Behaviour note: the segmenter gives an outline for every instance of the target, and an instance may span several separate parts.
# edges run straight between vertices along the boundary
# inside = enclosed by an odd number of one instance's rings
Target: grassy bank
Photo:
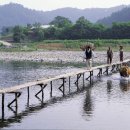
[[[106,50],[108,46],[111,46],[115,51],[119,49],[119,45],[123,45],[124,46],[124,50],[126,51],[130,51],[130,39],[120,39],[116,40],[112,39],[107,39],[99,40],[101,39],[97,39],[95,40],[45,40],[41,42],[25,43],[13,43],[12,42],[13,46],[12,48],[1,47],[0,50],[3,51],[27,51],[44,50],[80,50],[80,46],[91,43],[95,46],[97,51],[102,51]]]

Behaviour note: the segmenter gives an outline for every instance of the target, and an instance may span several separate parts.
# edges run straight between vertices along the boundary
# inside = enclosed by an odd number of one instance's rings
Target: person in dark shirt
[[[85,50],[86,62],[88,70],[89,69],[92,67],[92,51],[90,46],[87,46]]]
[[[123,62],[123,46],[120,46],[119,52],[120,62]]]
[[[109,47],[107,51],[107,64],[111,64],[112,63],[113,53],[111,47]]]

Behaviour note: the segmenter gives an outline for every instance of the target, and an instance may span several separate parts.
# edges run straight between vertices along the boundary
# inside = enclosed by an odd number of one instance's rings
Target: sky
[[[107,8],[116,6],[121,5],[130,5],[130,0],[0,0],[0,5],[2,5],[10,3],[17,3],[21,4],[25,7],[32,9],[45,11],[49,11],[54,10],[59,8],[70,7],[82,9],[89,8],[93,8],[97,7],[102,8]]]

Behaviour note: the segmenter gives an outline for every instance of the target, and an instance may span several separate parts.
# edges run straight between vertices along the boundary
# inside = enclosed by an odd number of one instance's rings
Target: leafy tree
[[[104,26],[100,24],[94,24],[91,29],[91,38],[97,38],[95,39],[102,38],[103,33],[105,30],[106,29],[105,26]]]
[[[73,38],[73,33],[72,35],[73,30],[73,26],[71,27],[67,27],[61,30],[60,29],[60,34],[59,38],[62,39],[73,39],[72,36]]]
[[[23,28],[19,26],[15,26],[13,30],[13,40],[16,42],[22,42],[20,41],[24,39],[24,37]]]
[[[13,27],[3,27],[2,30],[1,34],[3,35],[7,35],[13,32]]]
[[[113,34],[113,38],[121,38],[119,39],[124,38],[130,38],[130,22],[128,23],[113,23],[112,28],[111,27]]]
[[[66,18],[59,16],[58,16],[50,23],[56,25],[45,29],[42,28],[40,23],[36,23],[32,25],[28,23],[26,27],[19,26],[15,26],[13,29],[13,38],[15,42],[36,41],[41,41],[45,39],[101,39],[99,38],[108,39],[129,39],[130,37],[130,22],[126,23],[112,23],[114,24],[110,27],[106,27],[101,24],[93,24],[84,17],[80,17],[76,22],[77,23],[73,24]],[[11,28],[3,28],[3,34],[6,34],[11,33]]]
[[[45,28],[44,35],[47,40],[48,39],[55,39],[55,37],[56,27],[50,27],[46,29]]]
[[[34,40],[39,41],[45,40],[44,39],[44,30],[41,28],[38,28],[34,29]]]
[[[72,22],[67,18],[60,16],[59,16],[55,17],[55,19],[51,22],[49,23],[52,25],[54,25],[59,28],[67,27],[72,25]]]
[[[83,17],[81,17],[77,20],[75,25],[73,26],[72,31],[73,37],[72,35],[73,39],[84,39],[89,38],[91,34],[90,33],[90,29],[92,25],[93,24],[86,19],[84,18],[86,17],[81,16]]]
[[[40,41],[44,40],[44,31],[41,27],[41,24],[39,23],[34,23],[32,28],[33,34],[33,40],[38,41]]]

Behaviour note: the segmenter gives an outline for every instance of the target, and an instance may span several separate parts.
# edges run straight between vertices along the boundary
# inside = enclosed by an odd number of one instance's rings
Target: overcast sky
[[[24,7],[27,7],[33,9],[46,11],[53,10],[59,8],[68,7],[72,7],[82,9],[87,8],[100,7],[102,8],[107,7],[111,7],[124,4],[126,5],[130,5],[130,0],[0,0],[0,5],[6,4],[11,2],[16,3],[18,3],[24,5]]]

